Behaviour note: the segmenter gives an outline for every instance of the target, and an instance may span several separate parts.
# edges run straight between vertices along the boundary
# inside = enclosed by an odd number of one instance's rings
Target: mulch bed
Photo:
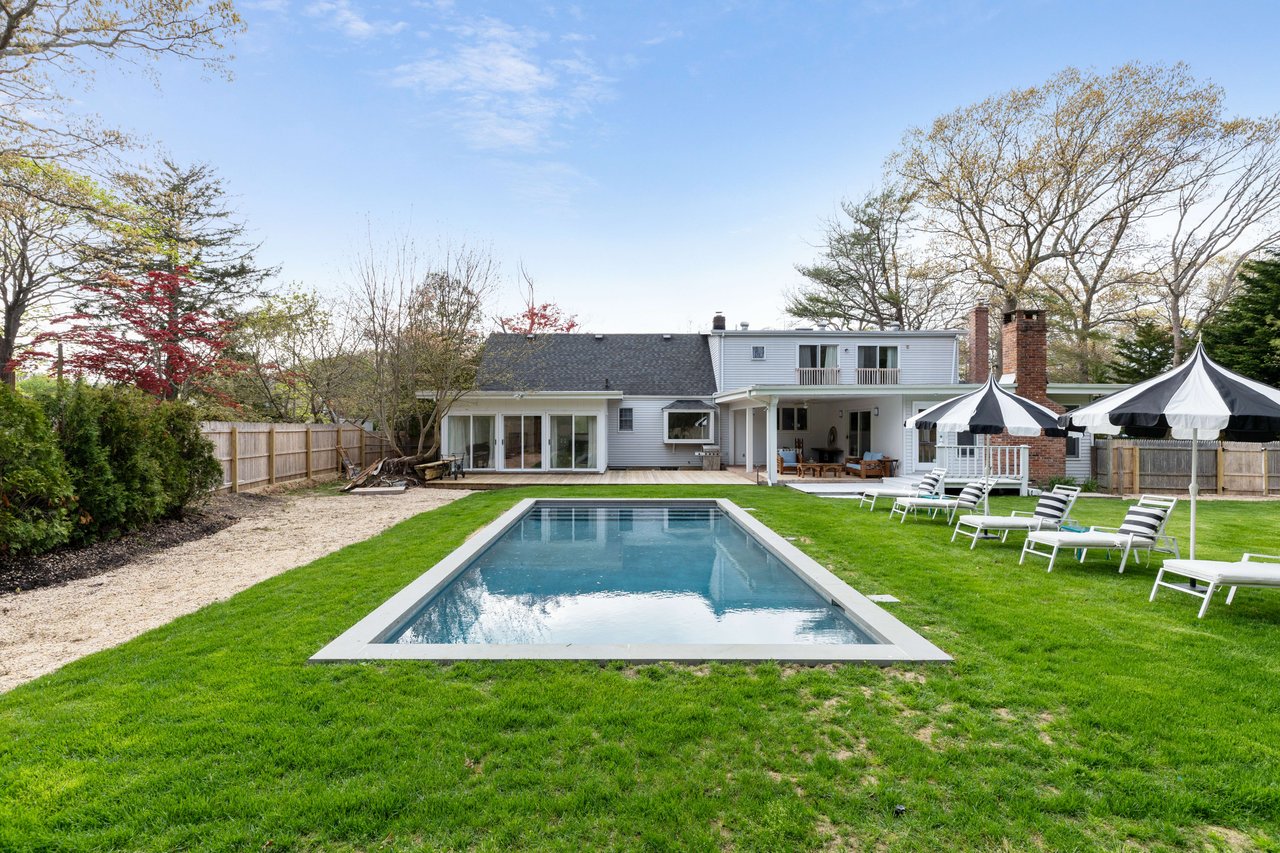
[[[248,493],[214,495],[203,505],[189,511],[184,518],[165,520],[116,539],[99,542],[77,548],[66,548],[39,555],[0,555],[0,594],[24,591],[94,576],[110,571],[151,553],[213,534],[246,517],[260,514],[282,501],[277,497]]]

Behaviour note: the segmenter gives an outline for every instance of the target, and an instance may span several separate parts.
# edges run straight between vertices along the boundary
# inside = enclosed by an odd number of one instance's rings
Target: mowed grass
[[[680,850],[848,848],[895,849],[1277,849],[1280,844],[1280,592],[1243,589],[1231,607],[1218,600],[1201,622],[1192,598],[1169,592],[1147,604],[1154,568],[1135,565],[1121,577],[1101,554],[1045,572],[1043,560],[1020,567],[1015,545],[952,546],[942,523],[889,521],[888,515],[779,488],[574,488],[573,496],[724,496],[736,501],[865,593],[894,593],[893,613],[956,657],[953,664],[901,668],[540,663],[306,665],[308,657],[520,498],[565,492],[530,488],[474,495],[0,696],[0,850],[141,850],[676,849]],[[1280,551],[1280,503],[1204,502],[1201,511],[1201,557],[1236,557],[1243,548]],[[1087,522],[1116,524],[1124,506],[1113,500],[1081,499],[1074,515]],[[1187,510],[1181,503],[1171,529],[1185,539]],[[1030,505],[1026,499],[993,500],[996,512]]]

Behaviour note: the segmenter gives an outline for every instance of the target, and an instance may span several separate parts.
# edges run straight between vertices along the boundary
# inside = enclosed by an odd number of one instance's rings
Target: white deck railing
[[[947,468],[947,481],[980,479],[984,476],[990,476],[1005,482],[1015,482],[1019,484],[1021,494],[1027,494],[1029,463],[1029,447],[1025,445],[940,445],[936,447],[936,465]]]
[[[796,368],[796,384],[804,386],[831,385],[840,384],[840,368]]]
[[[899,368],[857,368],[856,373],[856,382],[860,385],[887,385],[899,383],[900,373]]]
[[[835,385],[841,384],[842,368],[796,368],[796,384],[802,386]],[[851,372],[856,385],[891,385],[899,383],[900,373],[899,368],[856,368]]]

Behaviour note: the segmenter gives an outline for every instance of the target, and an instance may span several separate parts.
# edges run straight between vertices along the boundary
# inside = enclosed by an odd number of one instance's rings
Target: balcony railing
[[[840,384],[840,378],[841,372],[840,368],[796,368],[796,384],[803,386],[832,385]]]
[[[856,383],[860,385],[894,385],[899,384],[900,368],[857,368],[856,373]]]

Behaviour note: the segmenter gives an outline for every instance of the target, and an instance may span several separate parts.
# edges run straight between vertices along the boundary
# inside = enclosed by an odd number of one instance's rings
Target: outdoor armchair
[[[788,448],[789,449],[778,449],[777,454],[777,474],[798,473],[798,464],[802,461],[800,454],[797,450]]]

